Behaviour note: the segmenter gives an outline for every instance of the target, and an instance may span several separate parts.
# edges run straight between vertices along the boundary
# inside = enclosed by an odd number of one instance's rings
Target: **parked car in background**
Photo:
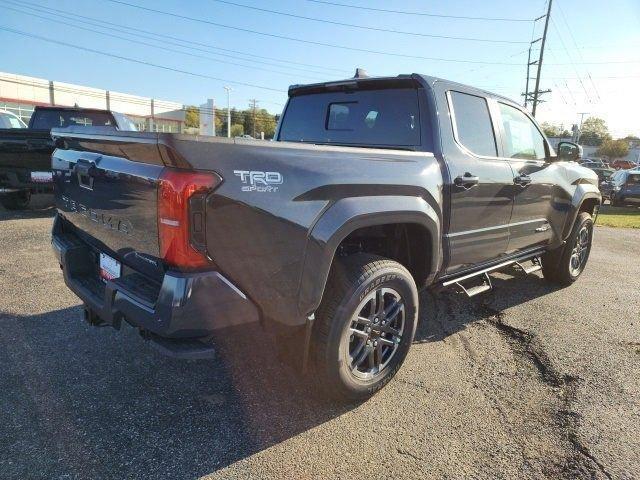
[[[609,167],[608,163],[607,163],[602,160],[598,158],[583,158],[579,163],[583,166],[589,168],[595,167],[600,168],[607,168]]]
[[[577,280],[587,263],[593,232],[593,219],[601,200],[596,173],[575,163],[582,149],[574,143],[560,142],[557,156],[532,116],[517,103],[486,91],[436,78],[414,74],[382,78],[357,77],[336,82],[292,86],[274,142],[167,134],[57,130],[51,133],[61,143],[52,156],[58,213],[54,222],[52,242],[66,285],[83,300],[86,320],[93,325],[119,327],[123,321],[135,327],[161,352],[180,358],[208,358],[216,351],[211,338],[231,325],[260,337],[262,328],[273,328],[281,341],[298,350],[303,368],[308,365],[321,390],[347,400],[362,400],[374,394],[396,374],[412,344],[418,320],[418,290],[428,286],[457,288],[470,297],[492,289],[488,272],[511,266],[526,274],[542,270],[546,280],[566,286]]]
[[[595,172],[598,176],[599,182],[599,187],[603,197],[609,199],[610,197],[613,186],[611,179],[612,175],[616,173],[616,170],[609,168],[591,167],[587,165],[583,164],[581,165],[589,168]]]
[[[0,129],[18,129],[27,128],[27,125],[16,115],[10,112],[4,111],[0,111]]]
[[[54,145],[50,132],[52,128],[83,127],[99,126],[112,128],[119,131],[136,131],[135,124],[123,114],[106,110],[90,109],[75,107],[44,107],[36,106],[27,126],[16,116],[8,112],[0,112],[0,202],[5,208],[14,210],[26,208],[33,194],[53,192],[53,185],[51,167],[51,155],[54,149]]]
[[[627,169],[633,169],[638,167],[639,166],[635,163],[629,160],[623,159],[618,159],[611,162],[610,166],[616,170]]]
[[[629,205],[640,206],[640,169],[634,170],[621,170],[615,173],[611,178],[612,182],[611,203],[614,206],[624,206]]]

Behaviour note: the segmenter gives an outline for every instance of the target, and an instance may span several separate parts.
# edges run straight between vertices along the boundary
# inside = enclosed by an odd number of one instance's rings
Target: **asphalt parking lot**
[[[220,339],[221,355],[216,361],[181,362],[159,356],[132,330],[97,329],[83,324],[78,299],[66,289],[48,244],[53,210],[37,206],[19,215],[0,210],[0,474],[2,478],[447,478],[640,478],[640,230],[597,227],[590,262],[582,278],[572,288],[555,289],[535,275],[523,279],[516,271],[492,275],[496,290],[470,301],[455,293],[421,295],[421,324],[413,347],[397,378],[371,400],[361,405],[335,405],[308,393],[314,391],[291,370],[278,364],[270,340],[257,329],[230,332]]]

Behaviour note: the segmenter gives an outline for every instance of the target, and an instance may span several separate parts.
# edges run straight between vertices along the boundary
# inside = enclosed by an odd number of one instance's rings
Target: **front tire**
[[[589,257],[593,236],[593,221],[591,215],[587,212],[581,212],[577,217],[571,232],[566,242],[563,246],[548,252],[542,258],[542,266],[544,278],[548,281],[564,286],[568,286],[575,282],[584,270]]]
[[[395,261],[369,254],[356,254],[344,258],[336,259],[332,267],[321,305],[316,313],[311,350],[316,379],[326,394],[347,401],[359,401],[367,399],[387,384],[397,372],[405,359],[414,337],[417,323],[418,305],[418,295],[416,285],[408,270]]]

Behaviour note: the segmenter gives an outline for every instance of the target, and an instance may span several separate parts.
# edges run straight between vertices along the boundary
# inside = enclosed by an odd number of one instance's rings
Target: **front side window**
[[[516,108],[499,102],[499,104],[504,132],[504,144],[505,156],[509,158],[535,160],[544,160],[546,157],[545,143],[542,135],[533,122],[522,112]]]
[[[455,121],[455,127],[457,139],[463,146],[476,155],[493,157],[497,156],[495,137],[492,125],[487,102],[485,98],[473,95],[452,91],[450,94]]]

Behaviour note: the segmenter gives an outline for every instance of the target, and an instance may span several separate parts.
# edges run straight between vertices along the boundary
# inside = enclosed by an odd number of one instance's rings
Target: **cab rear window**
[[[413,147],[421,145],[421,127],[417,90],[413,88],[391,88],[389,89],[319,93],[295,96],[290,99],[281,124],[279,137],[280,141],[305,142],[323,144],[395,147]]]
[[[106,112],[83,112],[47,110],[36,111],[32,128],[37,129],[41,129],[62,128],[74,126],[115,126],[112,116]]]

